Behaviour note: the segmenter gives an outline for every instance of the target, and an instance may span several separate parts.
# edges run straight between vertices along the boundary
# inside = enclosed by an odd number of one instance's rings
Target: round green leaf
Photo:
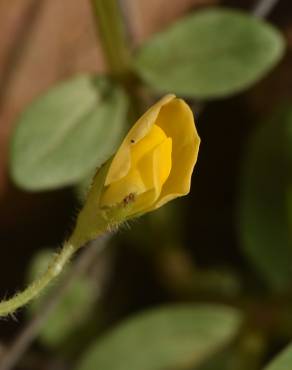
[[[264,76],[279,60],[283,54],[284,44],[281,34],[269,24],[252,16],[239,11],[221,8],[208,8],[181,20],[162,33],[156,35],[140,48],[136,56],[135,67],[142,79],[154,89],[160,92],[173,92],[177,94],[201,98],[215,98],[225,96],[239,92],[247,88]]]
[[[237,332],[241,320],[238,311],[224,306],[196,305],[179,305],[167,306],[142,313],[126,321],[93,344],[80,363],[76,370],[94,370],[98,369],[107,370],[153,370],[172,369],[182,366],[197,365],[229,341]]]
[[[31,104],[21,116],[12,139],[10,168],[12,177],[16,184],[28,190],[47,190],[76,183],[101,164],[113,153],[119,143],[125,126],[128,103],[126,95],[120,87],[114,85],[103,77],[81,75],[54,87]]]
[[[239,216],[240,234],[243,250],[269,284],[277,290],[283,290],[292,284],[292,240],[291,223],[287,195],[292,185],[292,107],[287,107],[273,116],[269,121],[261,124],[253,134],[246,148],[241,177],[239,203]]]
[[[292,345],[289,345],[286,349],[271,362],[264,370],[291,370],[292,366]]]

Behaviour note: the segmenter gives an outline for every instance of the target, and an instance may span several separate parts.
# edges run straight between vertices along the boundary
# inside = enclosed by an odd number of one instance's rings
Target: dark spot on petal
[[[123,200],[123,202],[124,206],[125,206],[134,201],[135,199],[135,194],[133,193],[131,193],[127,195]]]

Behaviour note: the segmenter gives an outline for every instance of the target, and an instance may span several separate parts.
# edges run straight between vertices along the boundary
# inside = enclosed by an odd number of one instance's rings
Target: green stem
[[[66,264],[77,250],[89,241],[94,239],[103,234],[110,229],[111,222],[104,218],[97,205],[103,186],[110,161],[100,169],[94,179],[94,182],[88,194],[87,199],[82,210],[79,213],[74,230],[68,241],[65,242],[60,253],[55,255],[45,272],[39,278],[34,281],[23,291],[16,294],[11,298],[0,302],[0,317],[3,317],[13,313],[19,308],[25,305],[38,296],[47,285],[55,279],[62,271]]]
[[[55,255],[52,261],[48,267],[44,274],[34,281],[23,291],[19,293],[15,294],[15,296],[7,300],[2,301],[0,304],[0,317],[3,317],[13,313],[19,308],[25,305],[40,294],[43,289],[61,273],[64,267],[69,260],[78,248],[71,243],[66,241],[60,253]]]
[[[99,36],[104,50],[106,59],[111,73],[116,78],[123,81],[127,80],[130,73],[130,59],[131,55],[126,38],[126,34],[122,17],[117,0],[91,0],[95,15],[99,32]]]
[[[130,100],[130,105],[128,114],[129,122],[135,122],[140,115],[141,111],[141,99],[139,95],[139,91],[137,87],[138,79],[131,67],[132,50],[129,46],[129,41],[127,38],[124,19],[119,4],[119,0],[91,0],[93,11],[96,21],[96,25],[99,32],[99,38],[101,42],[110,74],[122,85],[127,92]]]

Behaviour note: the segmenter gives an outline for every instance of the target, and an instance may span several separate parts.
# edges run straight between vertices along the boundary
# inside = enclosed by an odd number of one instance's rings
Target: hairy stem
[[[34,281],[23,291],[11,298],[0,302],[0,317],[4,317],[15,312],[19,308],[25,305],[40,294],[44,288],[60,274],[66,264],[77,250],[84,245],[109,231],[113,221],[105,218],[98,205],[98,201],[101,193],[110,162],[110,161],[97,172],[87,196],[87,200],[84,205],[77,218],[75,227],[68,241],[64,243],[63,247],[59,253],[55,254],[46,271],[39,278]],[[117,225],[118,221],[113,223]]]
[[[105,236],[99,238],[88,246],[73,265],[65,277],[61,282],[61,285],[58,285],[57,289],[50,293],[48,297],[41,306],[41,307],[31,320],[16,337],[7,351],[0,359],[0,370],[12,370],[31,343],[32,343],[47,320],[56,308],[77,278],[86,272],[92,263],[94,263],[97,257],[103,250],[110,235],[106,234]]]
[[[44,274],[30,284],[23,292],[17,293],[11,298],[0,302],[0,317],[4,317],[15,312],[19,308],[25,305],[40,294],[43,289],[61,273],[64,267],[74,253],[78,248],[69,242],[65,242],[65,243],[60,253],[55,255],[52,260]]]

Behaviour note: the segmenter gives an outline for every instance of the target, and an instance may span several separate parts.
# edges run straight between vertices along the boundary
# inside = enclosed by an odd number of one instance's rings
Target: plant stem
[[[138,79],[131,67],[132,50],[129,46],[129,41],[127,37],[126,27],[119,0],[91,0],[93,12],[96,20],[96,25],[98,30],[99,38],[101,42],[110,74],[122,85],[127,92],[130,102],[128,117],[129,122],[135,122],[141,113],[141,99],[137,85]]]
[[[65,242],[65,243],[60,253],[55,255],[52,261],[48,267],[44,274],[34,281],[23,291],[15,294],[15,296],[9,299],[0,302],[0,317],[4,317],[15,312],[19,308],[25,305],[40,294],[43,289],[53,280],[61,273],[65,265],[71,257],[79,247],[74,246],[71,242]]]
[[[92,185],[88,193],[86,201],[77,218],[75,227],[68,241],[65,242],[60,252],[54,256],[46,271],[39,278],[34,281],[23,291],[11,298],[0,302],[0,317],[4,317],[15,312],[19,308],[25,305],[38,296],[44,288],[60,274],[66,264],[78,249],[87,243],[108,232],[112,225],[113,221],[104,218],[103,212],[99,209],[98,203],[109,165],[112,161],[108,161],[105,165],[101,167],[94,178]],[[115,225],[119,224],[115,221]]]
[[[106,243],[109,238],[109,233],[104,236],[99,238],[88,246],[81,255],[65,277],[61,284],[56,291],[54,290],[44,302],[38,312],[17,336],[9,349],[1,358],[0,370],[12,370],[22,355],[37,336],[42,327],[68,291],[77,278],[86,272],[92,263],[105,247]]]
[[[130,58],[131,54],[127,44],[126,35],[124,24],[119,5],[117,0],[91,0],[97,25],[99,31],[99,35],[105,54],[108,66],[112,75],[123,82],[127,80],[130,73]]]

